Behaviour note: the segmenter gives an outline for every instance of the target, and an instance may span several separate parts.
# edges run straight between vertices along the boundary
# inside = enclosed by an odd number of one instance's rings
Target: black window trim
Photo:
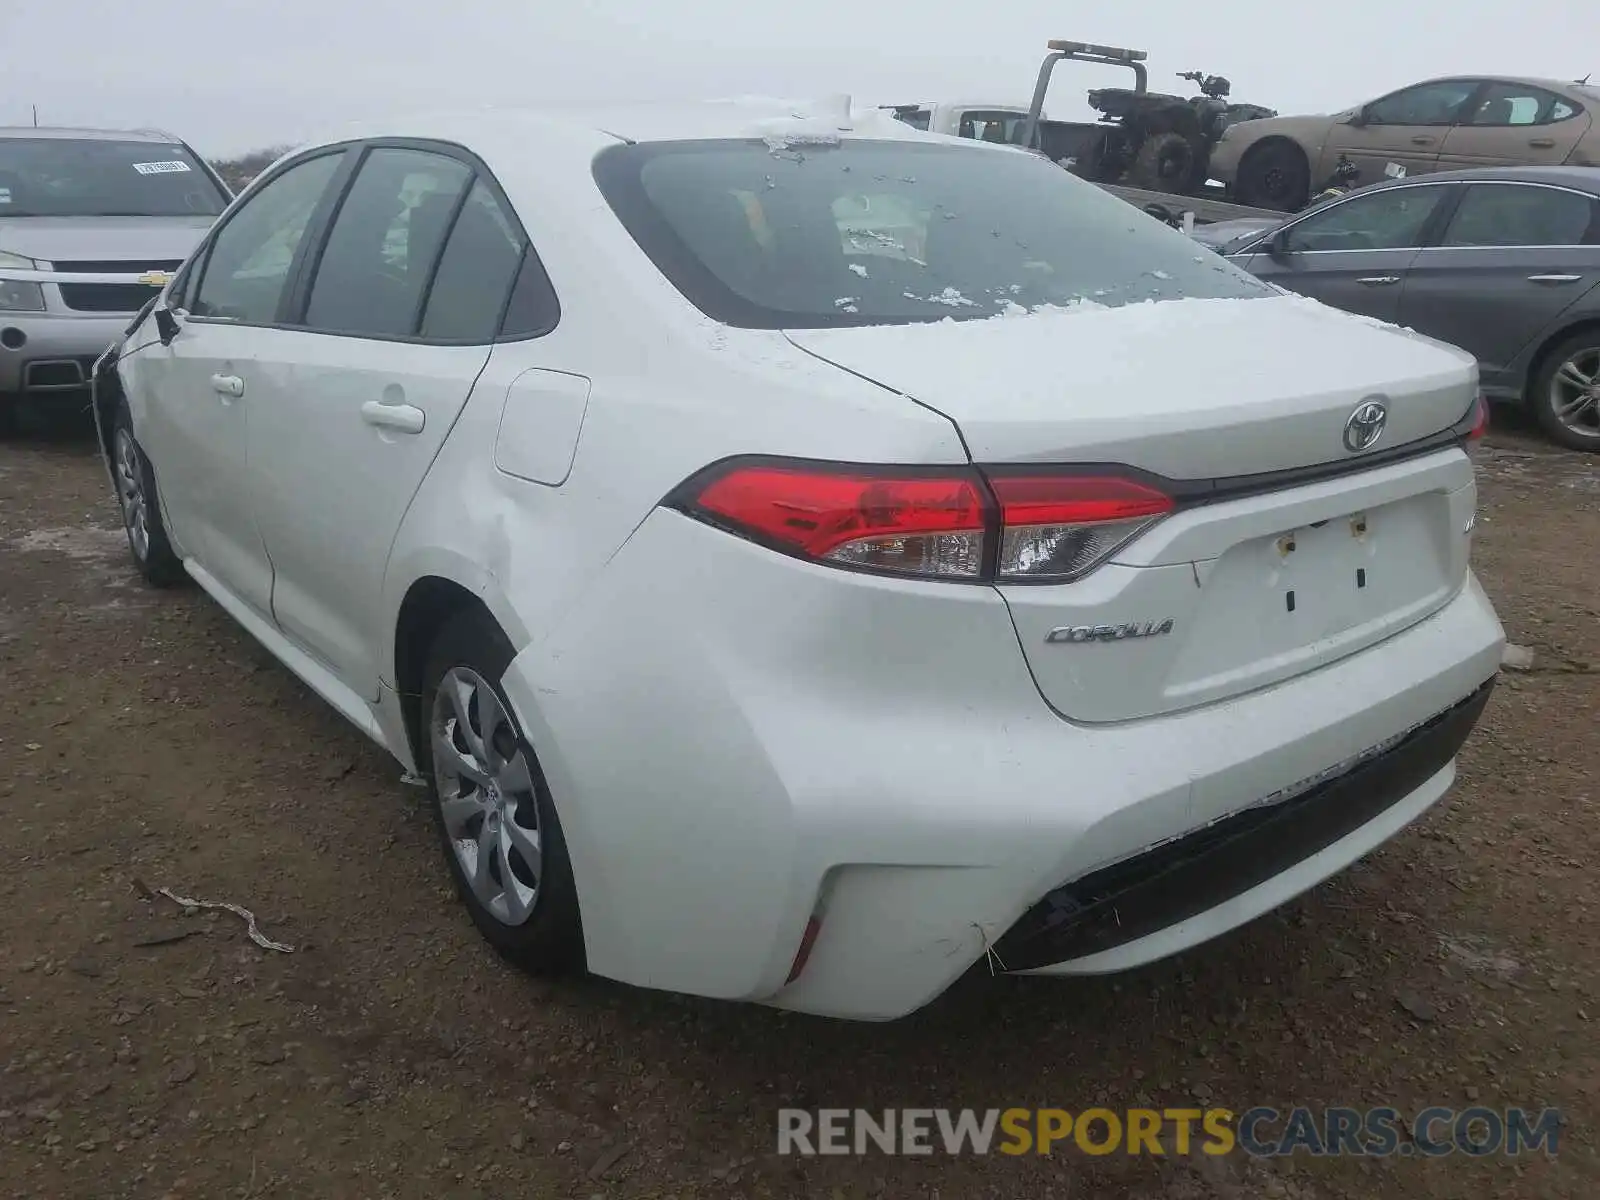
[[[1471,189],[1479,186],[1532,188],[1564,192],[1588,200],[1592,209],[1590,230],[1600,221],[1600,195],[1563,184],[1541,181],[1506,179],[1461,180],[1461,192],[1452,205],[1448,220],[1437,230],[1435,240],[1423,248],[1456,251],[1483,251],[1593,249],[1600,243],[1585,242],[1574,244],[1564,243],[1500,245],[1449,245],[1443,240],[1457,212]]]
[[[1424,225],[1416,246],[1370,248],[1358,249],[1296,250],[1291,253],[1324,255],[1337,254],[1410,253],[1429,248],[1442,230],[1442,225],[1454,212],[1463,185],[1461,181],[1429,179],[1423,177],[1416,180],[1351,192],[1329,203],[1307,211],[1265,232],[1260,239],[1232,253],[1229,258],[1246,256],[1264,251],[1268,243],[1311,218],[1318,217],[1356,201],[1370,199],[1388,192],[1433,188],[1446,189],[1446,193]]]
[[[458,143],[428,138],[382,137],[323,144],[283,160],[268,174],[252,182],[232,209],[225,212],[192,257],[201,272],[208,266],[212,243],[254,196],[295,167],[319,157],[335,154],[343,156],[308,222],[286,278],[286,284],[273,320],[265,323],[186,315],[187,321],[407,344],[446,346],[483,346],[530,341],[547,336],[558,327],[562,314],[560,298],[525,225],[497,178],[480,157]],[[468,167],[468,177],[451,215],[420,298],[414,330],[426,312],[432,286],[460,212],[477,181],[483,181],[522,241],[523,249],[502,304],[494,338],[433,338],[414,335],[388,335],[330,330],[304,325],[303,318],[314,276],[339,211],[368,155],[377,149],[406,149],[453,159]],[[526,332],[507,334],[503,325],[519,288],[534,286],[541,294],[546,317]],[[203,287],[204,275],[196,274],[196,289]]]

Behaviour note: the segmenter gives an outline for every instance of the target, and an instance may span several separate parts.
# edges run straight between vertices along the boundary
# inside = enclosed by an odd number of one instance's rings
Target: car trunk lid
[[[1470,357],[1432,341],[1293,296],[1251,300],[1187,300],[933,325],[794,331],[788,335],[801,348],[942,413],[955,422],[979,466],[1034,464],[1050,468],[1112,464],[1164,478],[1180,504],[1087,575],[1067,584],[1002,584],[1024,652],[1045,700],[1069,719],[1118,722],[1215,702],[1288,678],[1376,644],[1439,609],[1464,582],[1474,493],[1470,461],[1452,447],[1395,461],[1371,456],[1448,430],[1473,409],[1477,370]],[[1345,438],[1353,413],[1374,399],[1386,409],[1386,423],[1374,445],[1352,450]]]

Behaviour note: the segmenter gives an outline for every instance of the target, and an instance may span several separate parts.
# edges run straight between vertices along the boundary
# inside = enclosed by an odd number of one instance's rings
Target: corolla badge
[[[1347,450],[1357,453],[1370,449],[1380,440],[1386,427],[1388,412],[1386,405],[1379,399],[1369,399],[1362,402],[1348,417],[1343,430],[1343,442]]]
[[[1131,623],[1072,626],[1062,626],[1051,629],[1044,640],[1048,643],[1080,644],[1094,642],[1114,642],[1122,640],[1163,636],[1173,632],[1174,623],[1171,617],[1163,620]]]

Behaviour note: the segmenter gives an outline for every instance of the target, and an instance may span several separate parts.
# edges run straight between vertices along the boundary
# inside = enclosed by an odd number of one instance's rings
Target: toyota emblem
[[[1381,438],[1387,423],[1387,406],[1379,400],[1369,399],[1360,404],[1349,416],[1344,427],[1343,440],[1345,447],[1353,454],[1371,449]]]

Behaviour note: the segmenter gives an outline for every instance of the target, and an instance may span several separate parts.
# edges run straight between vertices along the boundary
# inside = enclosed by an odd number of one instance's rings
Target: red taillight
[[[1469,441],[1475,441],[1481,439],[1488,431],[1490,419],[1490,409],[1486,398],[1480,394],[1477,401],[1477,409],[1474,422],[1467,436]]]
[[[967,468],[888,468],[765,462],[728,463],[689,483],[668,502],[695,516],[794,555],[840,567],[958,581],[1061,582],[1084,575],[1146,526],[1173,510],[1174,500],[1156,487],[1122,476],[1003,468],[985,472]]]
[[[1012,581],[1069,580],[1085,574],[1148,525],[1174,509],[1173,498],[1145,484],[1117,476],[993,475],[989,478],[1001,510],[1002,536],[998,578]]]
[[[984,499],[977,480],[965,472],[887,474],[869,470],[760,465],[737,467],[719,476],[699,491],[693,502],[703,515],[790,552],[839,565],[939,577],[976,579],[981,574],[985,524]]]

